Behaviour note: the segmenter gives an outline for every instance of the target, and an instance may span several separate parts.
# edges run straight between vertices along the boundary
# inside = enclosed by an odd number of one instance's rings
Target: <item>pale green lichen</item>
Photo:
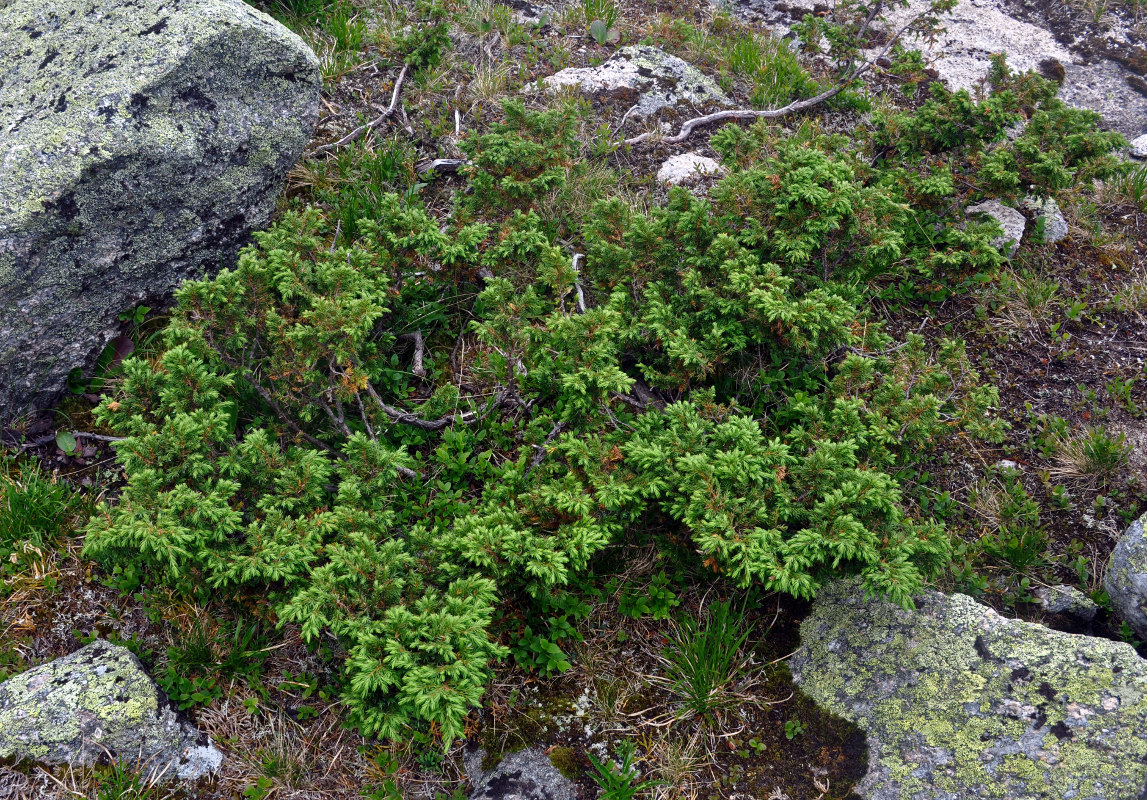
[[[17,675],[0,686],[0,756],[18,755],[24,752],[43,758],[54,747],[69,746],[98,729],[105,730],[139,728],[148,720],[156,717],[160,709],[157,690],[130,652],[119,648],[86,649],[68,657]]]
[[[1147,639],[1147,532],[1147,513],[1132,524],[1119,540],[1111,555],[1105,574],[1104,586],[1110,597],[1116,613],[1142,637]]]
[[[90,764],[107,756],[148,763],[156,775],[190,777],[215,769],[222,758],[218,751],[201,741],[197,732],[171,710],[162,694],[130,651],[98,640],[71,655],[14,676],[0,686],[0,758],[28,759],[50,763]]]
[[[803,649],[794,662],[794,676],[804,691],[825,707],[867,730],[875,759],[860,789],[869,798],[913,800],[936,797],[1138,797],[1147,785],[1147,702],[1147,664],[1126,645],[1106,640],[1074,636],[1002,617],[964,596],[926,595],[919,600],[919,611],[909,612],[882,601],[866,601],[855,583],[842,582],[825,589],[802,628]]]
[[[103,345],[118,313],[143,302],[160,303],[183,279],[222,267],[251,230],[267,223],[279,187],[304,146],[316,118],[320,77],[317,59],[298,37],[240,0],[171,1],[8,0],[0,33],[0,60],[9,72],[0,88],[0,125],[6,145],[0,160],[0,322],[0,410],[7,416],[52,400],[70,367],[87,365]]]

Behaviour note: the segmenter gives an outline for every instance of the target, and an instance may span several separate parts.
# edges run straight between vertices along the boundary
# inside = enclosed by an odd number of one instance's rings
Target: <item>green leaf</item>
[[[69,455],[73,454],[76,450],[77,446],[77,442],[72,433],[65,431],[61,431],[56,434],[56,442],[59,448],[64,452]]]

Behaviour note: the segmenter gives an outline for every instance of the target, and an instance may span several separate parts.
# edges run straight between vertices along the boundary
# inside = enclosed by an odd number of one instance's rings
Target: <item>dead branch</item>
[[[369,394],[383,413],[394,422],[413,426],[424,430],[433,431],[440,430],[452,424],[471,424],[481,419],[504,400],[508,395],[505,391],[501,391],[496,394],[485,410],[481,412],[470,411],[459,414],[449,414],[433,420],[422,419],[411,413],[396,408],[384,402],[372,385],[368,381],[366,388]]]
[[[408,339],[413,341],[414,345],[414,353],[412,359],[412,373],[419,378],[423,378],[427,375],[424,366],[424,340],[420,329],[411,333],[399,335],[396,340]]]
[[[574,254],[572,264],[572,269],[575,274],[575,287],[577,298],[577,310],[582,314],[586,313],[586,306],[583,287],[580,281],[580,275],[579,266],[580,262],[584,260],[585,256],[579,252]]]
[[[548,454],[547,446],[564,430],[567,424],[565,421],[559,421],[553,427],[541,445],[532,445],[535,451],[529,465],[524,476],[528,477],[532,471],[542,463]]]
[[[458,172],[462,168],[471,162],[466,159],[435,159],[418,166],[417,170],[420,175],[425,175],[432,171],[441,174]]]
[[[677,135],[660,138],[658,133],[648,132],[624,140],[625,145],[636,145],[655,138],[662,144],[678,144],[688,139],[696,129],[724,121],[762,119],[777,119],[807,110],[820,104],[839,94],[872,67],[875,62],[885,57],[899,39],[928,12],[924,12],[914,18],[891,37],[881,52],[873,59],[867,59],[852,68],[848,75],[835,86],[813,97],[793,102],[781,108],[764,110],[740,109],[717,112],[687,120]],[[865,32],[874,14],[864,21],[861,33]]]
[[[116,442],[123,441],[126,437],[119,437],[87,432],[73,431],[68,432],[76,439],[89,439],[94,441],[109,442]],[[55,432],[40,437],[24,444],[20,448],[20,453],[56,441],[59,432]]]
[[[399,96],[410,64],[404,64],[395,82],[389,107],[377,117],[367,123],[356,128],[339,140],[316,148],[310,155],[315,156],[346,145],[358,139],[367,132],[380,126],[393,115],[398,107]]]

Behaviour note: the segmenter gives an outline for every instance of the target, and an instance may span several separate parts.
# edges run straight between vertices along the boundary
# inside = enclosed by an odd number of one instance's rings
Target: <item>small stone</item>
[[[536,746],[507,755],[491,772],[484,772],[480,767],[486,751],[478,750],[467,753],[464,758],[468,778],[474,787],[469,800],[575,800],[579,796],[576,785],[561,774],[544,751]]]
[[[1033,592],[1041,607],[1049,614],[1066,616],[1083,624],[1090,624],[1096,616],[1099,610],[1098,605],[1077,588],[1066,585],[1057,585],[1050,587],[1038,587]]]
[[[144,764],[147,778],[193,780],[219,770],[223,753],[174,710],[131,651],[100,639],[69,655],[17,675],[0,684],[0,758],[88,766],[107,758],[130,765]]]
[[[1105,574],[1104,586],[1110,597],[1115,611],[1135,632],[1140,638],[1147,640],[1147,532],[1147,513],[1132,524],[1120,538],[1112,552]]]
[[[993,465],[998,469],[1020,470],[1020,466],[1018,462],[1008,459],[1001,459]]]
[[[997,200],[990,200],[966,208],[966,214],[985,214],[996,220],[1004,231],[1004,235],[993,240],[993,245],[1007,254],[1008,259],[1015,255],[1027,224],[1023,214],[1015,209],[1005,206]]]
[[[704,176],[721,174],[724,170],[715,160],[693,152],[671,156],[661,167],[657,174],[657,180],[661,183],[672,185],[689,185],[697,183]]]
[[[1030,211],[1036,216],[1037,224],[1042,220],[1043,224],[1043,244],[1052,244],[1066,238],[1069,231],[1067,223],[1056,201],[1050,197],[1042,199],[1032,196],[1028,196],[1023,203],[1025,209]]]
[[[1129,152],[1132,157],[1139,159],[1147,159],[1147,134],[1144,134],[1132,140],[1131,139]]]
[[[513,9],[512,18],[520,24],[529,26],[549,24],[554,17],[554,9],[547,5],[533,3],[528,0],[509,0],[503,4]]]

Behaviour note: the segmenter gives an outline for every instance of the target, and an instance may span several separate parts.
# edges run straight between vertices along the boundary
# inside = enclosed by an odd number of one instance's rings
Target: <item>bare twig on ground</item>
[[[648,132],[624,140],[625,145],[636,145],[655,138],[660,144],[678,144],[689,138],[696,129],[720,122],[738,120],[767,119],[777,119],[812,108],[838,95],[871,68],[875,62],[883,58],[909,29],[926,14],[919,14],[890,38],[880,53],[874,59],[867,59],[851,68],[848,74],[835,86],[813,97],[793,102],[781,108],[764,110],[739,109],[717,112],[690,119],[683,124],[678,134],[661,138],[658,133]],[[860,32],[862,36],[875,14],[865,20]]]
[[[424,365],[424,341],[421,330],[416,331],[396,337],[399,340],[412,340],[414,344],[414,353],[412,359],[412,373],[416,376],[422,378],[426,377],[426,371]]]
[[[75,431],[67,431],[76,439],[90,439],[95,441],[108,442],[114,442],[123,441],[126,437],[111,436],[87,432]],[[59,432],[53,432],[53,433],[45,435],[24,444],[18,449],[22,452],[56,441]]]
[[[583,287],[580,281],[580,275],[579,264],[584,260],[585,256],[579,252],[574,254],[572,264],[572,268],[575,275],[575,287],[577,298],[577,309],[579,313],[586,313],[586,306]]]
[[[563,421],[559,421],[553,427],[541,445],[533,445],[535,451],[532,457],[528,468],[525,474],[528,477],[530,473],[544,461],[548,453],[547,447],[565,428],[567,423]]]
[[[310,155],[315,156],[349,144],[362,136],[368,131],[377,128],[393,115],[398,107],[398,103],[401,91],[409,66],[408,64],[404,64],[395,82],[390,105],[382,114],[367,123],[356,128],[339,140],[316,148]]]

